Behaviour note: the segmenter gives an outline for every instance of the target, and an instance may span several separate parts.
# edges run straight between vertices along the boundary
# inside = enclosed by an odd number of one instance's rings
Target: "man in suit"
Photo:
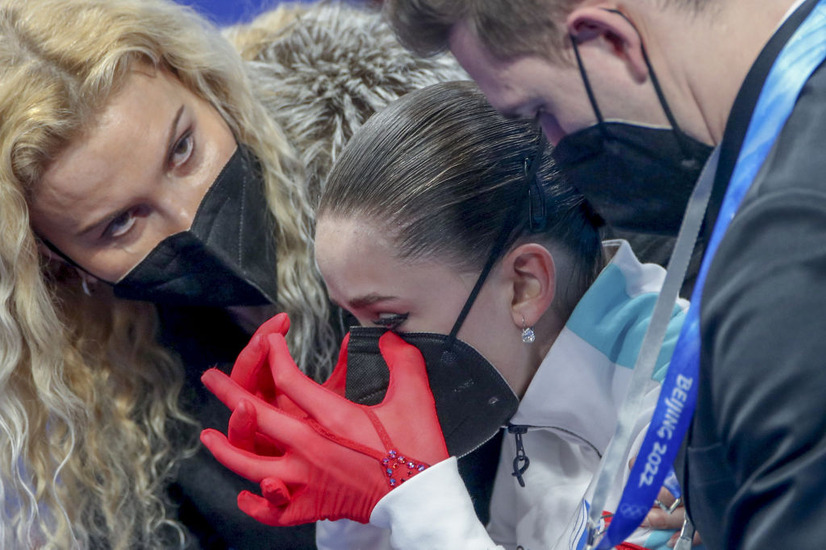
[[[386,0],[386,11],[402,42],[423,55],[449,48],[498,110],[514,116],[536,118],[557,148],[557,160],[605,219],[616,228],[675,234],[689,193],[711,146],[719,147],[719,160],[700,242],[710,242],[717,222],[719,243],[706,251],[706,277],[693,301],[699,309],[699,370],[696,409],[680,465],[688,511],[709,549],[812,548],[822,546],[826,533],[826,416],[825,322],[826,294],[822,288],[826,265],[826,187],[822,182],[826,160],[820,149],[826,134],[826,71],[821,67],[825,37],[823,7],[818,0],[768,0],[764,1],[640,0],[501,0]],[[724,195],[736,188],[746,194],[741,203],[724,203]]]

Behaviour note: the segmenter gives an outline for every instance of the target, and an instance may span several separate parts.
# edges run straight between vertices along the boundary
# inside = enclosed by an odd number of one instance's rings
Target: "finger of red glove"
[[[235,412],[242,400],[247,400],[254,406],[257,415],[261,404],[265,404],[272,409],[272,406],[268,403],[252,393],[217,368],[211,368],[204,372],[201,378],[202,383],[220,400],[231,410]]]
[[[317,384],[298,369],[291,357],[285,339],[280,334],[268,335],[266,340],[269,351],[269,363],[273,379],[280,393],[282,393],[306,414],[325,425],[323,419],[335,413],[345,413],[357,405],[348,401],[344,397],[322,385]]]
[[[238,507],[246,514],[260,522],[272,526],[288,526],[306,523],[313,520],[306,520],[302,518],[289,520],[285,515],[288,508],[288,503],[279,505],[263,497],[248,491],[242,491],[237,498]]]
[[[282,449],[269,437],[259,432],[254,405],[248,401],[242,400],[230,417],[227,434],[229,442],[235,447],[264,456],[279,456],[283,454]]]
[[[269,334],[277,333],[285,336],[289,332],[290,324],[289,316],[283,312],[277,314],[263,323],[259,327],[254,333],[254,335],[263,336]]]
[[[257,422],[253,405],[247,401],[241,401],[236,409],[231,414],[228,425],[228,440],[235,447],[255,453],[255,436],[257,429]]]
[[[201,441],[221,464],[235,473],[252,481],[258,483],[266,477],[270,476],[277,467],[280,458],[262,457],[254,453],[233,447],[222,433],[213,429],[206,429],[201,432]]]
[[[279,449],[288,449],[294,445],[296,441],[306,440],[317,436],[316,431],[303,421],[274,407],[247,391],[218,369],[213,368],[206,371],[202,376],[202,381],[209,390],[231,410],[235,411],[243,401],[247,401],[254,409],[257,422],[257,432],[269,437]],[[205,432],[213,432],[221,434],[221,438],[226,439],[221,433],[214,430],[205,430]],[[249,455],[256,456],[248,451],[243,451]],[[234,449],[227,440],[226,444]]]
[[[201,432],[201,441],[218,461],[225,467],[237,474],[255,483],[259,483],[268,478],[279,479],[284,485],[290,484],[301,485],[305,484],[308,478],[308,469],[309,465],[298,460],[293,460],[290,453],[278,457],[262,456],[255,453],[234,447],[221,432],[213,429],[206,429]],[[309,428],[303,431],[297,431],[292,434],[294,445],[311,444],[321,437]],[[285,487],[282,493],[288,497],[289,493]],[[273,494],[279,491],[273,490]]]
[[[379,338],[379,349],[390,371],[390,380],[384,400],[373,409],[381,420],[385,428],[403,452],[411,454],[421,461],[433,465],[449,457],[436,410],[435,401],[430,387],[425,363],[420,351],[396,334],[388,331]],[[405,437],[399,440],[400,435]]]
[[[291,499],[289,491],[285,484],[281,479],[273,477],[267,477],[262,480],[260,484],[262,492],[262,496],[274,504],[279,506],[288,503]]]
[[[329,378],[324,382],[323,386],[329,390],[343,397],[345,396],[346,388],[347,366],[347,354],[350,335],[349,333],[343,338],[337,363]]]
[[[237,358],[231,372],[231,377],[241,386],[270,402],[275,399],[275,391],[270,372],[266,365],[267,351],[262,341],[266,335],[273,334],[287,335],[290,325],[289,318],[286,313],[280,313],[264,323],[255,331],[248,344],[241,352]]]
[[[338,361],[332,373],[322,385],[324,387],[336,394],[343,397],[346,395],[347,357],[347,346],[349,339],[349,332],[343,339]],[[281,391],[276,391],[275,405],[279,408],[297,417],[301,417],[306,416],[305,412]],[[270,372],[267,376],[272,380],[272,375]]]
[[[435,409],[435,404],[429,384],[425,363],[420,351],[414,346],[406,342],[398,335],[389,330],[379,338],[379,349],[388,367],[390,374],[388,388],[383,401],[379,406],[391,406],[409,411],[425,407]]]

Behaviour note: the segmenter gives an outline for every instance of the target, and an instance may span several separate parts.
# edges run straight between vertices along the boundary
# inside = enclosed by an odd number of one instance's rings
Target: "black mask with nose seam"
[[[516,411],[519,401],[511,388],[496,368],[469,344],[444,334],[426,333],[402,333],[398,335],[422,353],[432,394],[436,405],[436,411],[448,451],[452,456],[461,457],[473,451],[492,438]],[[378,340],[388,329],[381,327],[357,327],[350,328],[345,396],[350,400],[364,405],[374,405],[383,401],[389,382],[389,370],[379,350]]]
[[[222,306],[253,306],[275,303],[277,294],[275,224],[266,200],[261,169],[257,159],[246,148],[238,147],[203,198],[189,230],[169,236],[160,243],[124,277],[113,286],[118,297],[178,305]]]
[[[275,303],[277,295],[275,221],[268,208],[261,169],[256,157],[245,147],[239,145],[203,198],[189,229],[166,238],[157,245],[119,281],[111,282],[115,295],[121,298],[171,305],[206,306],[251,306]],[[72,265],[84,271],[89,272],[46,240],[48,246]]]

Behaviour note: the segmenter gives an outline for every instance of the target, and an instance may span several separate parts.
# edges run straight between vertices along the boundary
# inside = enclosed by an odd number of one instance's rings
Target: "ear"
[[[67,266],[72,267],[79,272],[83,271],[79,269],[60,253],[50,246],[41,238],[37,236],[36,240],[38,251],[40,254],[50,262],[56,262]]]
[[[56,261],[66,263],[65,260],[56,253],[48,246],[44,242],[40,237],[36,237],[36,241],[37,247],[39,254],[45,258],[49,261]]]
[[[642,83],[648,78],[648,71],[643,52],[640,34],[633,24],[621,14],[612,6],[586,6],[575,9],[568,17],[566,22],[568,31],[576,41],[578,45],[594,41],[606,49],[607,53],[624,62],[633,78]]]
[[[528,243],[518,246],[505,256],[503,260],[504,273],[511,284],[513,292],[511,307],[511,313],[515,325],[521,328],[524,324],[530,326],[535,325],[549,308],[554,300],[556,284],[556,269],[552,255],[548,249],[537,243]]]
[[[89,289],[95,287],[101,280],[85,271],[76,265],[71,264],[67,259],[62,256],[46,244],[42,239],[38,238],[37,241],[38,252],[50,262],[57,262],[73,268],[81,280],[85,291],[89,295]]]

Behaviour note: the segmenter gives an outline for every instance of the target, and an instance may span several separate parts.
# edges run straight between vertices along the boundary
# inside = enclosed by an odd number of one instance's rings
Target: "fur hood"
[[[399,43],[379,12],[342,3],[323,3],[286,5],[264,15],[246,27],[235,28],[228,33],[247,59],[254,89],[283,130],[305,168],[311,197],[315,205],[331,166],[351,136],[373,113],[410,91],[443,81],[469,79],[450,55],[424,59],[409,52]]]

